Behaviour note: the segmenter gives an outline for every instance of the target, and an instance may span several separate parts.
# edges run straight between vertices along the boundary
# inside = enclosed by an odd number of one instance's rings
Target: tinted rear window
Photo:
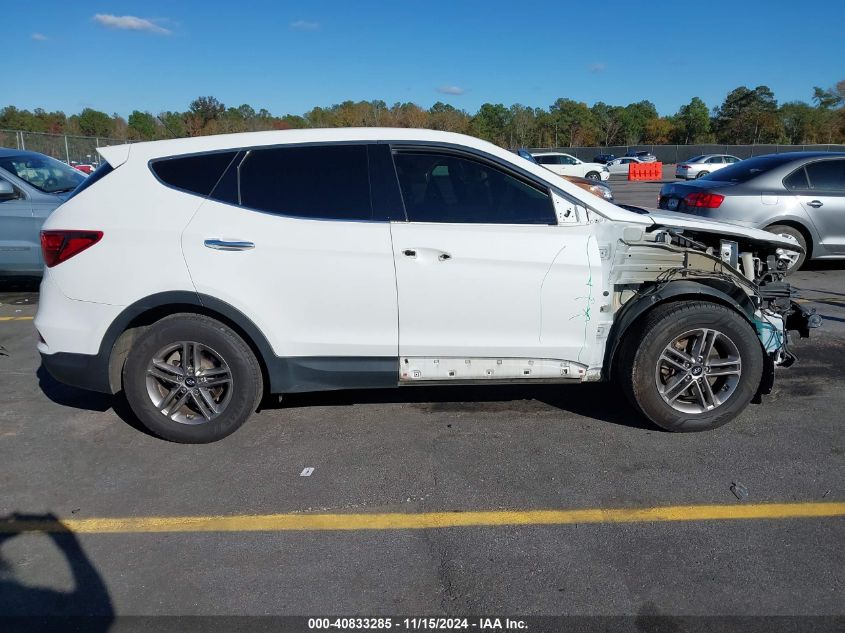
[[[227,151],[214,153],[163,159],[152,163],[151,168],[158,178],[166,184],[179,189],[204,196],[208,196],[220,179],[226,169],[232,162],[238,151]]]
[[[808,175],[811,187],[815,190],[830,191],[841,191],[845,190],[845,160],[828,160],[810,164],[805,167]]]
[[[239,165],[240,197],[241,205],[259,210],[307,218],[351,220],[367,220],[372,219],[366,145],[328,145],[324,146],[291,147],[251,150]]]
[[[743,183],[784,164],[795,160],[795,156],[791,156],[787,154],[776,154],[751,158],[738,162],[702,177],[706,180],[739,183]]]

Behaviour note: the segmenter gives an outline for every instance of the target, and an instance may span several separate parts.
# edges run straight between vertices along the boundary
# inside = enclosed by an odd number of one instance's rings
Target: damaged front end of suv
[[[796,359],[789,347],[790,330],[805,338],[810,330],[821,325],[821,316],[795,302],[795,292],[785,278],[790,252],[801,247],[772,234],[721,223],[692,220],[670,214],[649,213],[652,225],[607,225],[599,229],[601,254],[611,295],[603,308],[608,329],[602,377],[609,380],[616,371],[643,372],[635,367],[641,342],[648,333],[648,316],[661,311],[668,314],[672,306],[702,306],[740,314],[756,333],[763,361],[759,381],[754,373],[753,403],[772,390],[775,366],[790,366]],[[664,404],[673,409],[681,427],[672,430],[696,430],[696,419],[714,413],[734,388],[739,389],[742,370],[751,368],[747,352],[741,367],[739,347],[732,340],[739,336],[723,333],[718,326],[721,318],[717,312],[684,331],[656,351],[654,383]],[[645,392],[629,394],[641,409],[649,409]],[[677,307],[677,319],[688,318]],[[721,345],[722,355],[709,353]],[[655,420],[655,411],[646,411],[648,416]],[[626,355],[626,340],[633,351]],[[674,321],[663,319],[663,328]],[[627,207],[642,214],[642,209]]]

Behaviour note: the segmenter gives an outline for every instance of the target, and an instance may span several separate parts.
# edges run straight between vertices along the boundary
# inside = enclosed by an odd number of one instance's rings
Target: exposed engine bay
[[[610,279],[613,289],[613,310],[621,327],[655,303],[677,295],[708,295],[714,300],[732,305],[743,313],[756,330],[762,346],[773,365],[790,366],[796,359],[789,349],[788,331],[795,331],[802,337],[809,337],[809,330],[821,326],[821,316],[797,303],[794,289],[786,280],[791,251],[801,251],[801,247],[777,236],[740,227],[734,232],[729,225],[715,222],[712,229],[701,221],[693,228],[687,228],[682,220],[665,222],[655,213],[653,226],[627,226],[622,231],[622,235],[613,251]],[[646,213],[644,209],[625,207],[639,213]]]

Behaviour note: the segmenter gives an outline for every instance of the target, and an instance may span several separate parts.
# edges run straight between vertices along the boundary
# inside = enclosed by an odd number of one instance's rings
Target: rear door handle
[[[240,251],[253,249],[255,246],[254,242],[237,240],[224,240],[217,238],[211,238],[204,241],[204,246],[210,249],[228,251]]]
[[[818,200],[814,200],[809,202],[808,201],[807,205],[814,208],[818,208],[824,205],[823,204],[822,202]]]
[[[417,254],[416,250],[412,249],[406,249],[402,251],[404,256],[414,258]]]

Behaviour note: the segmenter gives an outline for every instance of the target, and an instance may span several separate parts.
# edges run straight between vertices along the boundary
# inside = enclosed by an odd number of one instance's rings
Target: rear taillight
[[[103,236],[103,231],[57,230],[46,230],[41,232],[41,245],[43,258],[47,267],[52,267],[67,260],[100,241]]]
[[[712,193],[706,193],[696,192],[688,195],[683,199],[687,207],[706,208],[718,208],[724,199],[723,195]]]
[[[683,169],[688,169],[690,168],[689,165],[682,164],[678,166],[680,167],[678,168]]]

